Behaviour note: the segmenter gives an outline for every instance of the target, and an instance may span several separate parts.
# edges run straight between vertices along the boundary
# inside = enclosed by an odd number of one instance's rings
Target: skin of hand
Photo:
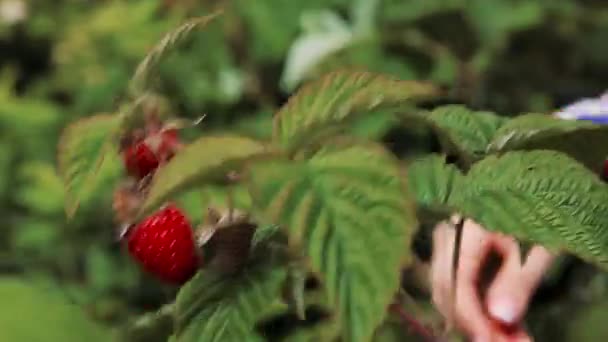
[[[516,342],[532,341],[531,337],[522,329],[520,324],[527,309],[529,300],[552,262],[555,256],[541,246],[533,246],[526,259],[522,262],[519,245],[514,238],[498,233],[488,231],[473,221],[466,220],[463,228],[455,294],[456,300],[452,301],[452,262],[455,232],[454,226],[446,222],[436,225],[433,235],[433,249],[430,274],[433,302],[442,315],[475,342]],[[490,281],[484,294],[479,291],[479,284],[486,259],[490,253],[495,253],[501,257],[502,261],[495,276]],[[457,223],[458,217],[452,217],[451,222]]]

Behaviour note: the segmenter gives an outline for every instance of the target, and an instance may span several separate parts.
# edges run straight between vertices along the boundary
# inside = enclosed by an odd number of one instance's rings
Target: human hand
[[[533,341],[521,327],[520,323],[527,309],[528,302],[554,257],[551,253],[541,246],[534,246],[529,252],[526,260],[522,263],[519,245],[514,238],[498,233],[490,232],[471,220],[466,220],[463,229],[455,293],[456,300],[452,301],[452,261],[454,246],[455,228],[447,223],[442,223],[435,227],[433,235],[433,252],[430,277],[432,288],[432,296],[434,303],[443,316],[455,325],[474,341],[509,342]],[[486,292],[482,293],[479,289],[479,284],[487,258],[493,252],[502,257],[502,262],[495,276],[490,282]]]

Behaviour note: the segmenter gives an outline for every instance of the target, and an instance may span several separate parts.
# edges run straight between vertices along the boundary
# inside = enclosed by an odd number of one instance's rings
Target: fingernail
[[[512,303],[512,301],[502,300],[496,300],[491,303],[489,308],[489,312],[492,317],[497,320],[505,324],[513,324],[517,322],[517,314],[516,309]]]

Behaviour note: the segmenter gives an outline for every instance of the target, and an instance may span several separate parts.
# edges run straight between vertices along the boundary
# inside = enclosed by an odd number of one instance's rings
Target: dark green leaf
[[[567,154],[579,161],[595,172],[599,172],[604,161],[608,155],[608,125],[599,125],[586,121],[565,120],[542,114],[526,114],[513,119],[499,129],[488,148],[489,153],[513,150],[524,150],[543,149],[559,151]]]
[[[490,112],[475,112],[461,105],[446,105],[438,108],[428,113],[405,114],[405,125],[410,125],[412,120],[424,122],[431,127],[438,138],[443,148],[443,152],[457,156],[467,166],[484,156],[487,146],[496,132],[507,120]]]
[[[66,194],[65,199],[66,213],[69,219],[74,215],[84,194],[90,190],[107,154],[114,151],[108,138],[117,127],[119,122],[117,117],[109,114],[100,114],[77,121],[66,128],[63,133],[59,143],[58,154],[58,165],[59,173],[64,182]]]
[[[415,160],[407,166],[407,172],[409,187],[416,199],[419,209],[419,218],[432,221],[440,221],[448,217],[451,213],[449,206],[449,200],[452,193],[457,187],[461,185],[463,176],[459,170],[454,165],[446,164],[445,156],[432,154]]]
[[[342,329],[349,341],[367,341],[385,316],[386,309],[399,285],[399,271],[404,262],[409,262],[409,246],[416,226],[415,218],[403,177],[397,164],[387,152],[375,145],[340,140],[332,143],[326,143],[308,159],[293,162],[276,160],[255,165],[251,168],[249,181],[253,198],[263,217],[286,228],[291,246],[302,251],[309,259],[314,271],[319,272],[328,291],[329,303],[337,305]]]
[[[142,207],[141,215],[147,214],[181,191],[225,179],[227,172],[240,168],[242,163],[267,151],[266,146],[259,141],[234,135],[224,135],[222,136],[209,136],[203,137],[188,145],[166,164],[159,169],[153,178],[149,192]]]
[[[65,298],[57,293],[45,288],[37,287],[15,278],[0,278],[0,296],[3,302],[0,311],[0,341],[76,342],[86,341],[91,342],[103,342],[112,340],[111,333],[85,317],[85,312],[73,305],[69,304]]]
[[[280,293],[281,287],[286,278],[286,270],[267,262],[249,266],[240,274],[229,276],[225,276],[207,271],[201,271],[180,290],[176,300],[176,329],[174,337],[174,342],[207,341],[224,341],[228,342],[259,341],[264,341],[255,331],[255,325],[260,321],[277,312],[285,309],[285,305],[280,301]]]
[[[453,196],[452,201],[459,211],[472,218],[488,229],[502,232],[524,240],[535,242],[555,251],[567,251],[604,268],[608,268],[608,186],[594,174],[573,159],[562,153],[551,151],[533,151],[529,152],[509,152],[500,157],[491,156],[474,165],[467,175],[464,190]]]
[[[399,109],[409,104],[413,101],[436,96],[438,91],[432,84],[422,82],[397,80],[385,75],[366,72],[354,72],[338,71],[326,75],[302,88],[275,116],[273,137],[276,142],[289,148],[296,147],[316,134],[319,130],[331,125],[340,124],[353,117],[353,115],[380,109]]]

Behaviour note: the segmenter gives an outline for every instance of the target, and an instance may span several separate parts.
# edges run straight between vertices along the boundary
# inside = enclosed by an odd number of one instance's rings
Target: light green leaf
[[[367,341],[385,316],[386,308],[398,288],[400,269],[404,262],[409,262],[409,245],[416,226],[415,218],[403,177],[397,164],[389,154],[377,145],[343,140],[339,140],[332,143],[326,143],[307,160],[266,162],[253,165],[250,171],[249,178],[254,204],[258,206],[262,217],[286,228],[291,246],[303,251],[304,256],[308,258],[313,269],[320,274],[328,291],[329,303],[338,307],[340,325],[348,341]]]
[[[437,95],[438,91],[433,85],[424,82],[396,80],[387,75],[364,72],[338,71],[326,75],[302,88],[297,94],[290,98],[289,102],[276,114],[274,121],[273,139],[278,143],[289,148],[293,148],[309,140],[321,130],[331,125],[337,125],[353,118],[353,114],[383,109],[398,109],[408,105],[413,101],[431,97]]]
[[[451,164],[446,164],[445,156],[433,154],[415,160],[407,166],[407,175],[410,189],[415,197],[418,206],[419,218],[423,219],[428,218],[439,221],[452,213],[449,209],[450,196],[457,187],[461,185],[463,177],[459,169]]]
[[[514,118],[508,122],[497,131],[488,148],[489,153],[501,152],[511,150],[525,150],[542,149],[559,151],[567,154],[582,163],[595,172],[599,172],[608,154],[608,125],[599,125],[586,121],[565,120],[542,114],[528,114]]]
[[[608,185],[604,184],[597,176],[568,156],[559,152],[549,151],[532,151],[530,152],[509,152],[500,157],[491,156],[474,165],[468,173],[463,190],[453,196],[453,203],[464,215],[472,218],[488,229],[502,232],[524,240],[541,244],[555,251],[567,251],[604,268],[608,268]]]
[[[310,71],[327,57],[352,43],[354,36],[349,24],[344,21],[338,14],[328,10],[308,12],[302,15],[302,25],[307,30],[293,42],[287,55],[283,72],[281,79],[281,83],[285,90],[291,91],[303,80],[307,77]]]
[[[110,333],[86,317],[84,312],[77,307],[70,304],[59,294],[48,289],[29,284],[16,278],[2,277],[0,281],[0,297],[3,301],[2,309],[0,309],[0,340],[5,341],[74,342],[88,341],[93,342],[98,341],[103,342],[112,340]]]
[[[180,290],[176,300],[176,328],[174,338],[174,342],[205,341],[224,341],[228,342],[259,341],[264,341],[255,331],[256,323],[279,311],[285,310],[286,306],[281,302],[280,295],[282,285],[286,278],[286,273],[285,269],[269,263],[260,263],[248,267],[239,274],[231,276],[224,276],[206,271],[201,271]]]
[[[191,19],[168,33],[159,41],[137,67],[130,84],[132,94],[139,94],[143,93],[150,80],[151,75],[155,70],[162,59],[180,43],[190,36],[194,30],[205,26],[222,14],[221,10],[209,15]]]
[[[58,169],[65,186],[65,205],[68,218],[73,217],[79,205],[81,198],[93,187],[95,179],[107,154],[113,151],[109,137],[116,128],[119,122],[118,117],[107,114],[100,114],[74,122],[65,129],[59,142],[58,155]]]
[[[487,146],[496,132],[507,120],[490,112],[475,112],[461,105],[446,105],[438,108],[428,113],[424,113],[408,114],[404,115],[404,124],[408,125],[410,121],[414,120],[423,122],[430,126],[439,139],[444,152],[448,154],[455,154],[465,165],[469,165],[484,156]]]
[[[154,176],[148,194],[140,212],[140,216],[148,213],[161,205],[173,196],[184,190],[223,180],[229,171],[238,170],[244,162],[254,157],[258,157],[267,152],[267,147],[259,141],[234,135],[219,135],[202,137],[183,148],[177,155],[159,169]]]

